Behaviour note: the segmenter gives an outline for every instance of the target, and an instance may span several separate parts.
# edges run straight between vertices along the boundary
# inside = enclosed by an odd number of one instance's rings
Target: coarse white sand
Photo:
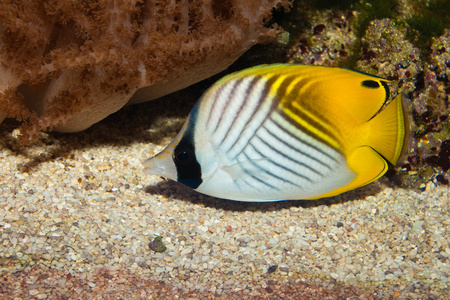
[[[241,203],[213,198],[198,194],[177,184],[143,173],[142,161],[163,149],[176,134],[182,124],[191,104],[181,109],[173,109],[183,101],[163,99],[123,110],[82,133],[72,134],[42,134],[37,142],[23,150],[16,145],[10,132],[14,124],[10,122],[0,125],[0,270],[10,273],[34,266],[44,266],[67,270],[73,274],[87,274],[105,266],[115,269],[126,269],[146,279],[160,280],[185,290],[193,289],[221,296],[240,289],[251,294],[252,280],[269,277],[277,281],[301,280],[331,281],[342,284],[375,289],[380,297],[427,298],[449,298],[450,250],[450,213],[449,188],[428,183],[424,192],[398,188],[386,178],[358,190],[325,200],[266,203]],[[156,235],[162,236],[167,250],[162,253],[153,252],[148,245]],[[181,93],[174,98],[183,98]]]

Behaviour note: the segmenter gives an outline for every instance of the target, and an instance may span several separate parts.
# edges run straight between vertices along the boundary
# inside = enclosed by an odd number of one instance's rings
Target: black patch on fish
[[[379,110],[371,119],[377,115],[378,114],[389,99],[390,95],[390,91],[387,82],[383,81],[378,82],[373,80],[365,80],[361,82],[362,87],[371,88],[375,89],[376,88],[380,88],[380,82],[381,84],[385,90],[385,98],[383,103]]]
[[[193,141],[194,140],[193,127],[192,125],[195,123],[198,111],[198,102],[194,107],[189,117],[189,123],[185,132],[182,138],[178,144],[175,148],[173,154],[173,160],[177,169],[177,181],[191,188],[196,189],[202,182],[202,178],[201,167],[196,158],[195,151],[195,147]]]
[[[363,87],[372,88],[379,88],[380,86],[380,85],[377,81],[371,80],[365,80],[361,82],[361,84]]]
[[[386,96],[385,95],[385,100],[383,104],[384,105],[388,100],[390,96],[390,90],[388,85],[385,81],[381,81],[381,83],[383,86],[385,90]]]

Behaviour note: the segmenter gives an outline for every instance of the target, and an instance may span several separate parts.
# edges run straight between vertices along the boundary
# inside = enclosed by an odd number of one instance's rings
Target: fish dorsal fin
[[[387,85],[390,81],[379,77],[360,72],[347,69],[318,66],[280,64],[276,65],[263,65],[248,69],[238,75],[244,75],[249,74],[256,75],[269,76],[277,74],[281,74],[285,77],[295,76],[300,84],[311,88],[303,89],[301,97],[305,99],[314,99],[320,107],[333,107],[338,108],[336,111],[343,109],[358,122],[366,122],[376,115],[383,105],[389,98],[389,89]],[[280,97],[287,97],[283,93]]]
[[[345,69],[331,68],[325,68],[323,75],[329,77],[329,80],[323,80],[318,85],[323,97],[335,105],[344,108],[347,113],[359,122],[366,122],[376,115],[383,105],[389,98],[389,89],[387,85],[390,81],[374,76],[358,72]]]

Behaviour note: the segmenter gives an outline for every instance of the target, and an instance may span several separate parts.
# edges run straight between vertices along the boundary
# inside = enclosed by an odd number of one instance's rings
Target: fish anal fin
[[[387,171],[388,167],[387,163],[380,154],[379,154],[369,146],[363,146],[356,149],[347,159],[347,163],[351,170],[355,172],[356,176],[354,180],[353,180],[347,185],[320,196],[320,198],[334,196],[357,188],[368,184],[378,179]]]

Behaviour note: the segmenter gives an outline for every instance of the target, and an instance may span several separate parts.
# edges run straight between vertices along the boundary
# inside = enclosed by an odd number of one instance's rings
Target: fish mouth
[[[150,175],[156,175],[161,176],[165,178],[177,181],[177,176],[176,167],[171,154],[165,151],[163,151],[158,154],[144,161],[143,164],[145,168],[143,173]]]

